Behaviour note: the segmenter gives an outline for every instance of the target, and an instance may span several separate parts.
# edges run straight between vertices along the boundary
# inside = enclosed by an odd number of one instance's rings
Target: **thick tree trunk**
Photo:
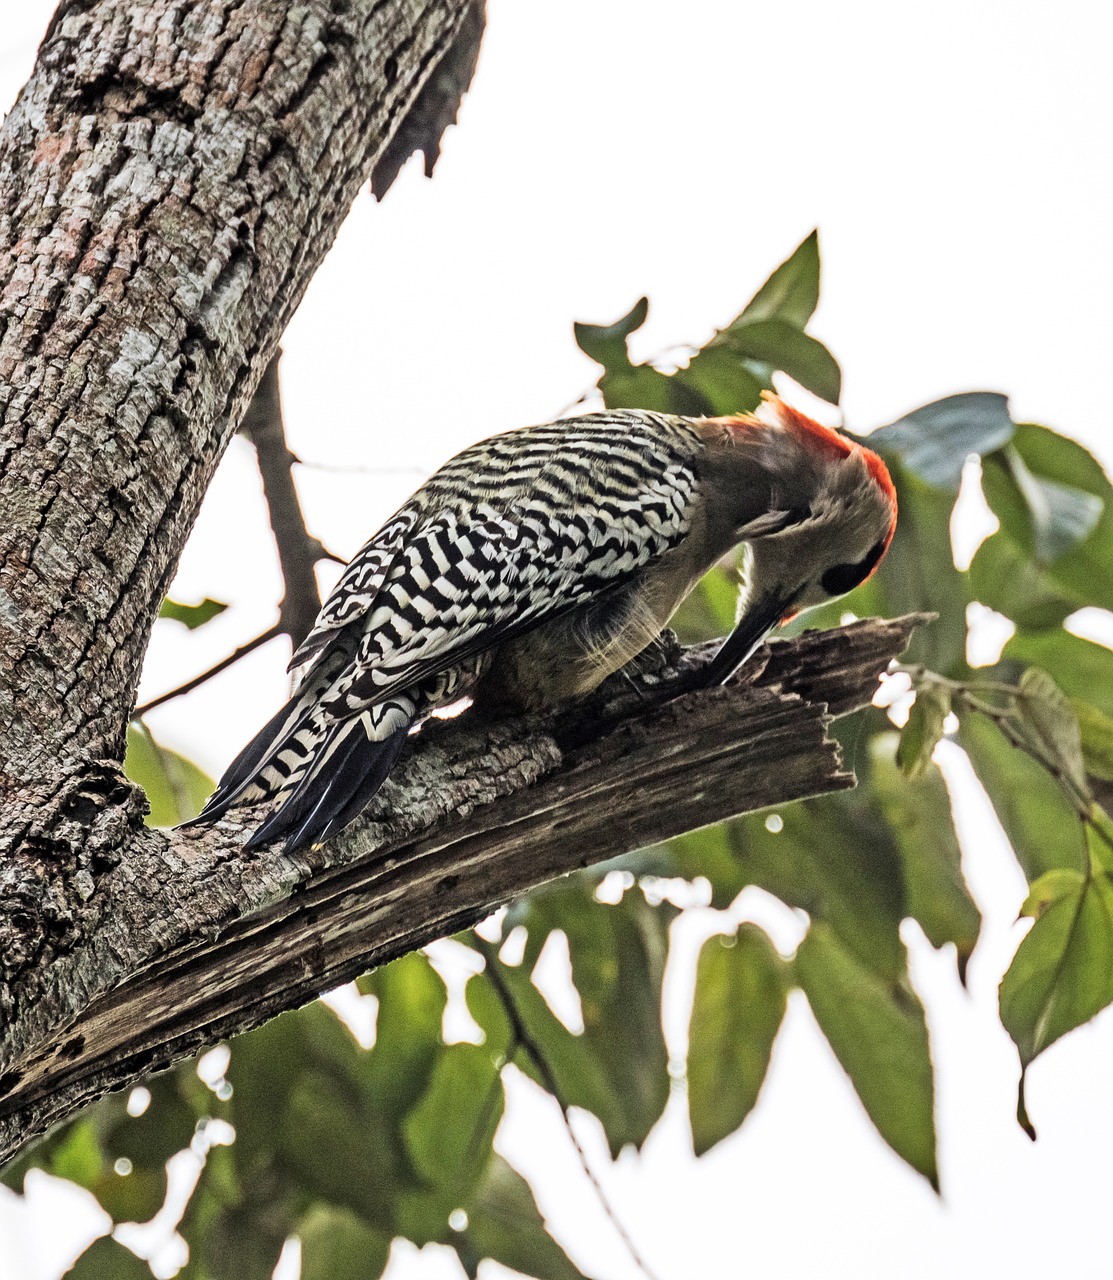
[[[840,711],[868,700],[876,674],[903,645],[908,625],[870,624],[787,648],[757,685],[679,700],[617,725],[597,708],[542,722],[438,728],[422,740],[374,816],[324,850],[287,857],[272,849],[244,856],[239,826],[168,835],[143,828],[143,799],[121,774],[125,730],[151,625],[213,471],[296,304],[358,189],[375,167],[385,182],[399,154],[385,150],[401,124],[424,140],[445,103],[408,117],[434,67],[471,68],[478,25],[462,0],[65,0],[45,40],[34,75],[0,133],[0,770],[0,1161],[81,1103],[479,916],[497,902],[572,868],[740,811],[850,784],[824,731],[825,703]]]

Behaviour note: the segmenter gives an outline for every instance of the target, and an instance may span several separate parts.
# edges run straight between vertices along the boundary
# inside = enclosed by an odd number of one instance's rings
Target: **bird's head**
[[[747,544],[744,586],[732,651],[748,655],[769,629],[807,610],[844,595],[871,577],[882,559],[895,531],[897,508],[895,489],[884,461],[875,452],[818,423],[768,393],[757,413],[704,421],[701,428],[726,502],[720,505],[731,513],[733,542]]]

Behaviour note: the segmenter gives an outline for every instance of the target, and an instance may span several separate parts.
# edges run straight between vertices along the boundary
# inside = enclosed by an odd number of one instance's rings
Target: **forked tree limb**
[[[707,658],[690,650],[636,694],[612,679],[601,697],[551,716],[489,724],[433,723],[420,734],[366,818],[324,848],[288,855],[273,847],[244,855],[240,846],[259,816],[249,811],[228,816],[217,828],[166,833],[135,828],[138,797],[120,780],[93,825],[94,855],[116,863],[99,881],[79,947],[22,976],[3,1042],[4,1074],[0,1075],[0,1160],[10,1157],[28,1138],[97,1096],[260,1022],[364,971],[482,919],[492,908],[556,876],[732,815],[854,785],[826,731],[830,709],[841,715],[868,703],[887,664],[901,652],[918,617],[868,622],[775,644],[726,688],[671,697],[675,677]]]

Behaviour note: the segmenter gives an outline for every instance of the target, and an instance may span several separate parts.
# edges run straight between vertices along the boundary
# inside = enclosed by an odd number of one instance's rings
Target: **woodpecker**
[[[439,469],[355,555],[290,664],[297,681],[293,697],[233,761],[197,822],[211,822],[233,805],[270,802],[270,814],[247,842],[250,848],[284,837],[286,850],[324,842],[351,822],[382,786],[412,728],[438,708],[467,696],[489,710],[521,711],[545,708],[589,692],[651,644],[702,576],[736,546],[745,544],[737,626],[699,677],[706,685],[723,683],[745,662],[772,628],[801,612],[849,592],[876,571],[896,528],[896,496],[887,468],[876,454],[770,396],[755,414],[699,419],[632,410],[601,412],[497,435],[466,449]]]

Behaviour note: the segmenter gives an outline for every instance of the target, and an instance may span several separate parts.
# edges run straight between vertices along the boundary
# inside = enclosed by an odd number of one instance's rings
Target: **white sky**
[[[942,0],[931,6],[847,0],[738,5],[719,0],[494,0],[477,79],[431,184],[411,165],[381,206],[363,192],[284,340],[283,384],[291,445],[304,460],[344,470],[301,469],[298,481],[313,531],[347,556],[442,459],[480,436],[554,416],[593,382],[594,368],[572,343],[572,320],[611,321],[647,292],[652,311],[634,354],[701,340],[731,316],[813,225],[820,228],[825,293],[813,328],[842,362],[847,422],[863,429],[953,390],[1007,390],[1015,412],[1075,435],[1112,465],[1106,370],[1113,341],[1110,31],[1107,6],[1088,0]],[[1107,1082],[1113,1027],[1108,1015],[1049,1051],[1031,1073],[1029,1107],[1042,1136],[1033,1147],[1013,1123],[1016,1056],[995,1018],[995,987],[1011,953],[1022,884],[993,820],[965,790],[966,869],[988,919],[964,995],[948,958],[913,940],[913,974],[928,1007],[936,1062],[943,1201],[877,1139],[799,997],[793,1004],[760,1105],[742,1133],[697,1164],[679,1113],[667,1117],[639,1160],[627,1155],[610,1171],[591,1123],[581,1126],[596,1167],[658,1276],[785,1276],[1106,1275],[1113,1101]],[[235,441],[213,487],[174,589],[179,599],[215,596],[234,606],[198,634],[160,626],[142,690],[148,697],[201,669],[272,622],[279,583],[250,449]],[[596,1207],[554,1116],[516,1088],[501,1145],[534,1181],[546,1212],[584,1270],[614,1280],[635,1274]],[[217,773],[285,693],[285,651],[276,643],[151,719],[160,737]],[[0,1195],[0,1276],[32,1280],[57,1274],[56,1253],[75,1252],[82,1224],[73,1203],[42,1188],[31,1215]],[[7,1],[0,57],[0,101],[11,102],[27,73],[53,0]],[[397,1252],[391,1280],[460,1276],[442,1255]],[[739,910],[790,933],[796,924],[752,894]]]

